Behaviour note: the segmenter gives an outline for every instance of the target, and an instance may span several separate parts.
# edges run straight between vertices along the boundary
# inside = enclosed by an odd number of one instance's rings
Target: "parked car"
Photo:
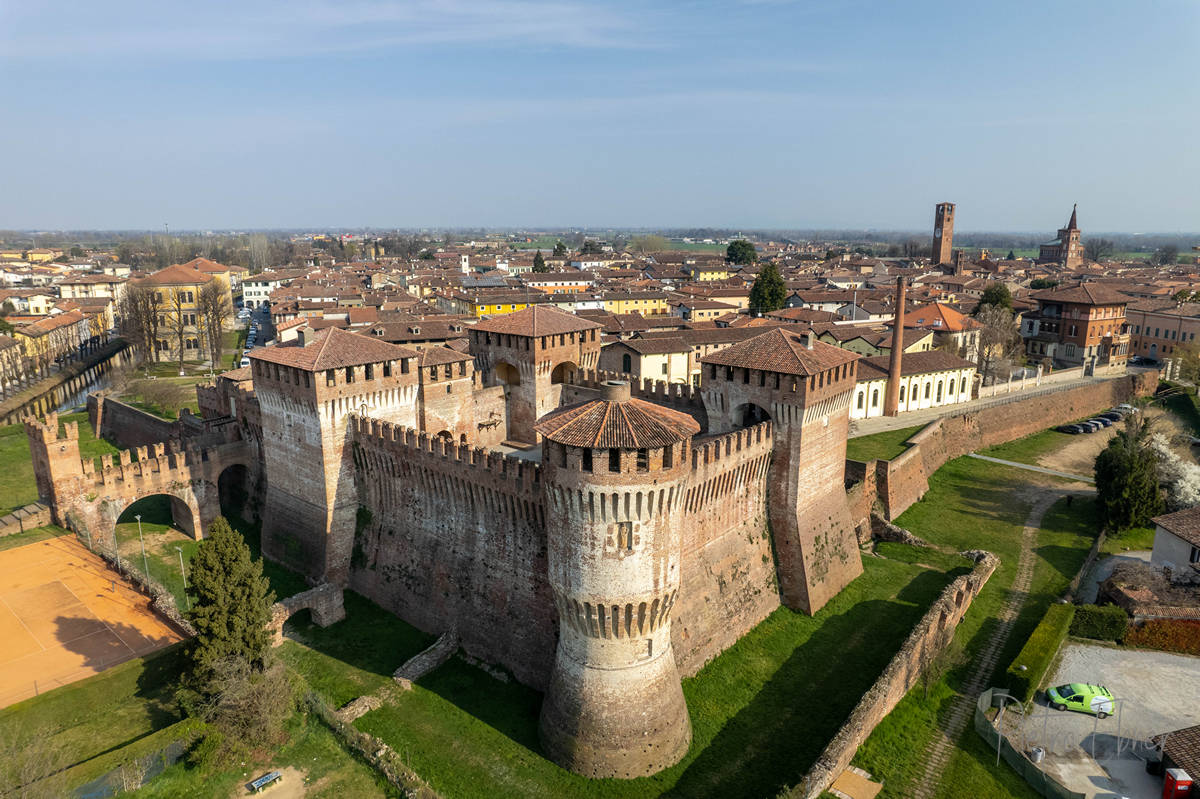
[[[1114,698],[1106,687],[1098,685],[1073,683],[1058,686],[1047,690],[1046,697],[1049,705],[1058,711],[1072,710],[1095,715],[1102,720],[1114,712],[1115,703]]]
[[[1106,418],[1102,416],[1098,416],[1089,421],[1095,422],[1106,428],[1111,426],[1114,422],[1110,419]]]
[[[1102,427],[1090,420],[1079,423],[1085,433],[1094,433]]]
[[[1121,411],[1127,413],[1137,413],[1139,409],[1135,406],[1131,405],[1127,403],[1122,403],[1114,408],[1114,410]]]
[[[244,353],[239,363],[239,367],[248,367],[250,364],[250,360],[249,355]]]
[[[1074,435],[1084,432],[1082,427],[1077,424],[1065,424],[1067,425],[1062,425],[1056,428],[1057,431]]]
[[[1107,419],[1114,423],[1123,420],[1124,415],[1115,411],[1111,411],[1100,414],[1098,418]]]

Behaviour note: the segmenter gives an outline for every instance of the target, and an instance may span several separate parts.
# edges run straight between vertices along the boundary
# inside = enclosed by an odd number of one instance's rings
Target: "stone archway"
[[[557,384],[568,383],[572,381],[574,375],[578,368],[576,364],[569,361],[565,361],[554,367],[551,373],[551,384]]]
[[[240,518],[251,520],[251,516],[247,515],[247,504],[250,494],[249,472],[246,466],[242,464],[232,464],[224,469],[218,477],[217,485],[220,513],[228,519]]]
[[[765,421],[770,421],[771,417],[768,411],[760,406],[752,403],[746,403],[737,407],[734,411],[734,415],[733,420],[736,427],[741,428],[750,427]]]
[[[519,370],[513,365],[504,361],[499,361],[494,368],[495,377],[501,385],[512,386],[517,386],[521,384],[521,379]]]

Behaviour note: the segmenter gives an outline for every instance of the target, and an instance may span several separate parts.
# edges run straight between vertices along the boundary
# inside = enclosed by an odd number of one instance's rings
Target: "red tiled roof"
[[[1074,286],[1060,287],[1039,291],[1029,295],[1034,299],[1044,301],[1074,303],[1093,305],[1104,305],[1127,304],[1131,298],[1102,284],[1090,283],[1081,283]]]
[[[175,264],[155,272],[142,279],[142,283],[153,285],[197,285],[206,283],[215,278],[211,275],[187,265]]]
[[[1150,520],[1167,531],[1194,546],[1200,547],[1200,505],[1156,517]]]
[[[568,333],[601,328],[599,324],[581,318],[575,315],[550,306],[535,305],[516,312],[487,319],[475,324],[474,329],[485,332],[536,337]]]
[[[931,350],[926,352],[908,353],[903,354],[901,374],[907,376],[957,370],[976,368],[976,364],[941,350]],[[858,381],[885,379],[889,373],[890,354],[864,358],[858,363]]]
[[[689,438],[699,432],[700,426],[691,416],[637,398],[629,398],[622,401],[598,399],[552,411],[536,423],[535,429],[549,440],[571,446],[598,449],[606,448],[637,449],[662,448]]]
[[[702,358],[702,363],[741,367],[794,375],[813,375],[859,359],[858,354],[815,340],[814,333],[811,350],[807,346],[805,336],[798,333],[780,328],[776,328]]]
[[[313,341],[306,346],[300,346],[298,341],[254,349],[249,353],[251,360],[259,360],[314,371],[364,364],[418,357],[417,351],[337,328],[332,327],[316,334]]]

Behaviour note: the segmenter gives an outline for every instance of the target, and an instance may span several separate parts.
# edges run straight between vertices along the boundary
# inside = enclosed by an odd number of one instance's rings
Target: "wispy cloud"
[[[382,0],[283,2],[260,0],[182,4],[128,0],[104,3],[55,0],[42,3],[0,3],[0,59],[20,59],[88,57],[146,57],[179,60],[216,60],[273,58],[326,53],[366,52],[391,48],[461,44],[519,44],[523,46],[578,48],[629,48],[652,43],[639,12],[568,0],[412,0],[393,2]]]

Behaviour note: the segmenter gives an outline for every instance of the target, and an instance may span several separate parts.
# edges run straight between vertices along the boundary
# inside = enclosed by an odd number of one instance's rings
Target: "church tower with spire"
[[[1040,246],[1039,261],[1063,263],[1067,270],[1082,266],[1084,259],[1084,252],[1081,240],[1081,233],[1077,223],[1077,205],[1073,205],[1072,213],[1067,226],[1058,230],[1056,240]]]

